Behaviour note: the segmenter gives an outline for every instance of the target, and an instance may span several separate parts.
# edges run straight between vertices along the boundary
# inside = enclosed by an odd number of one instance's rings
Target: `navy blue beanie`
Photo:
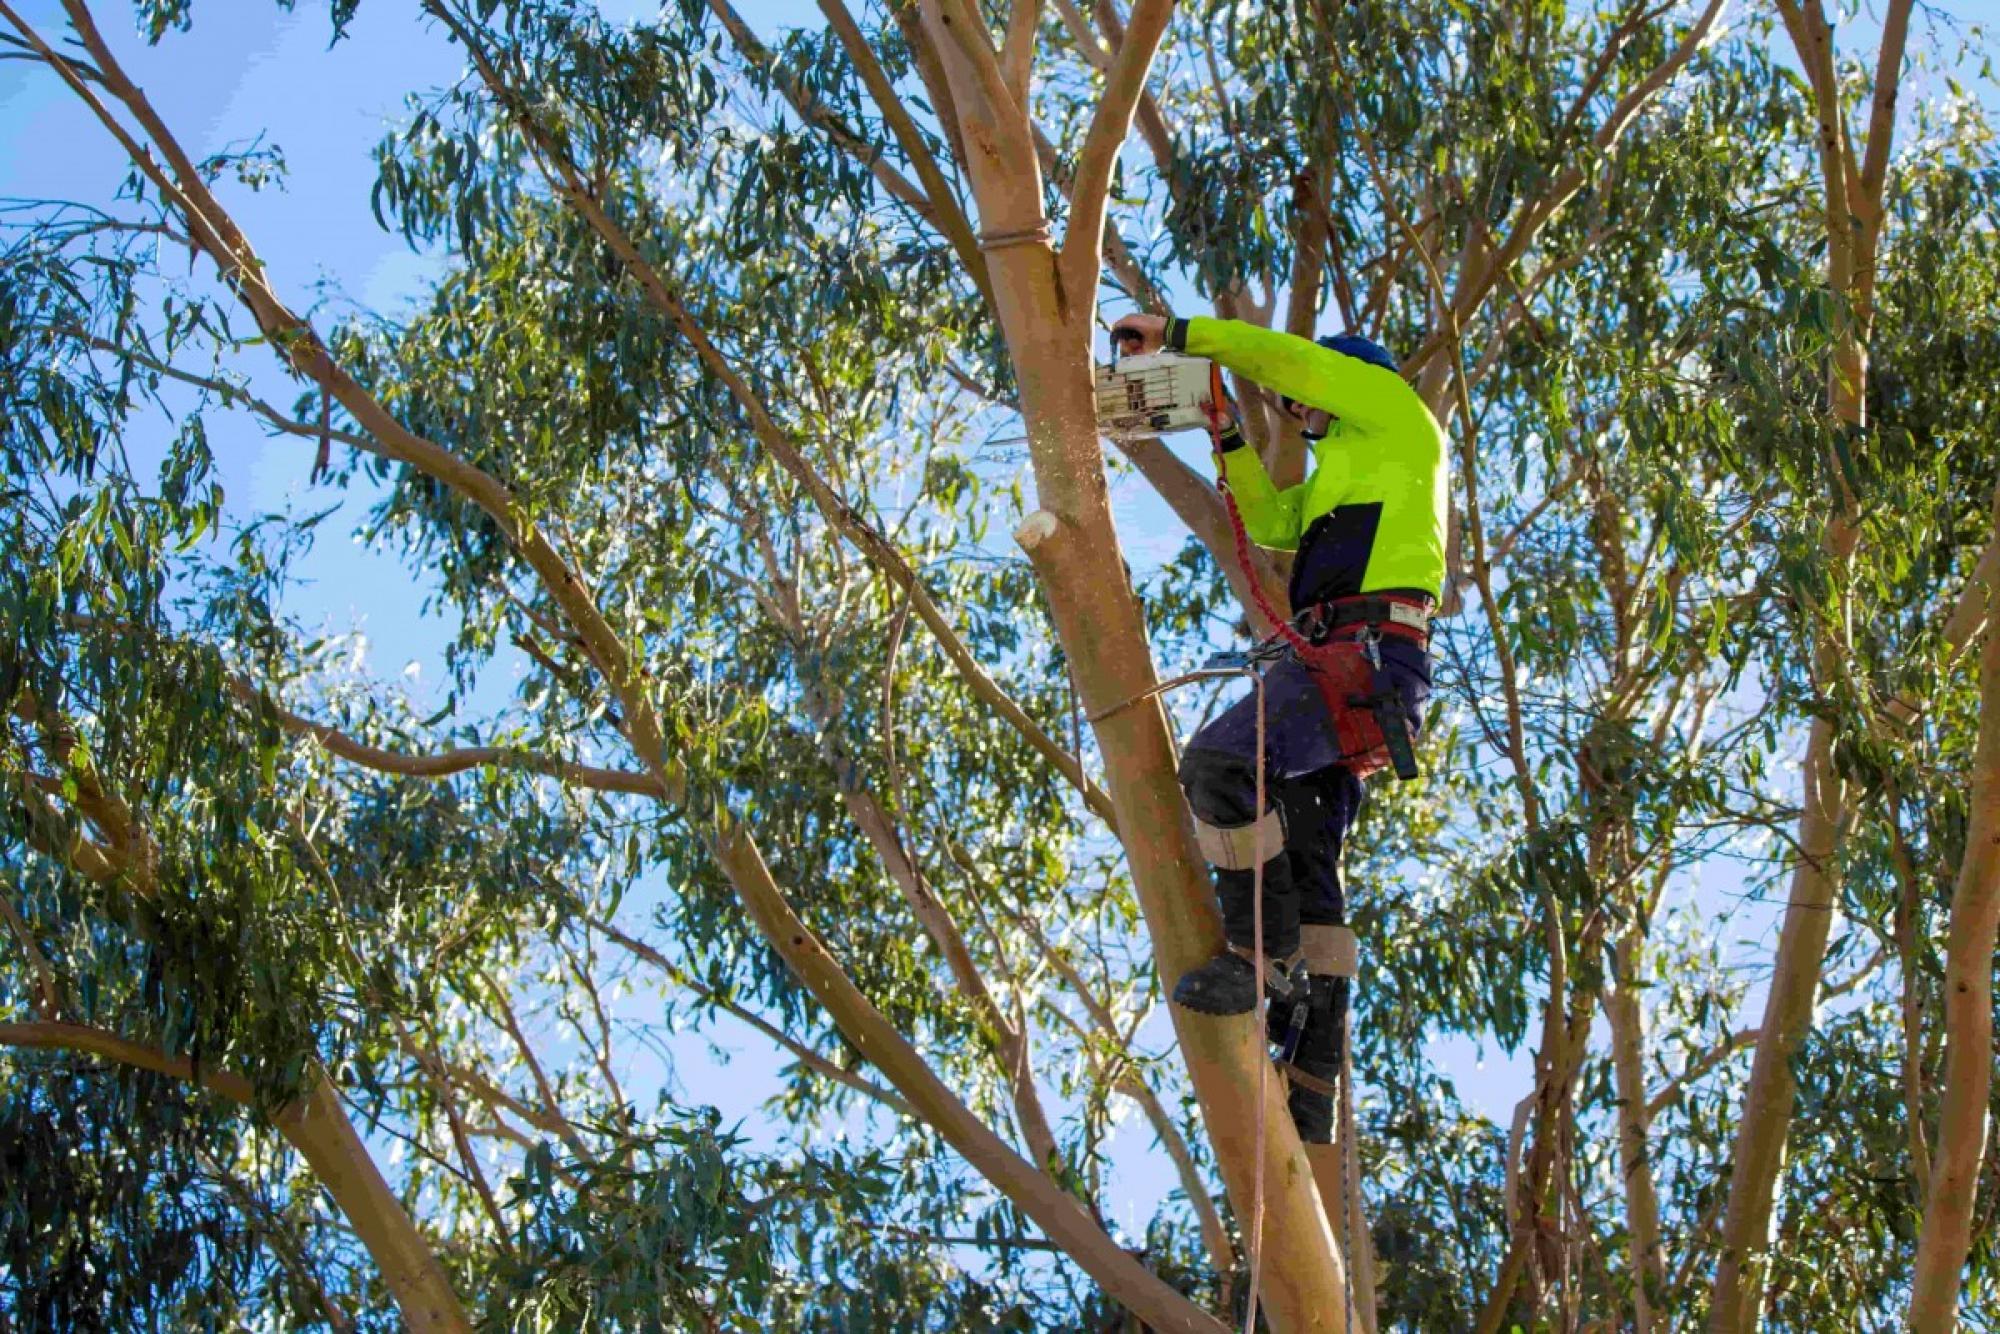
[[[1341,334],[1317,339],[1320,345],[1335,351],[1397,373],[1400,369],[1395,359],[1385,347],[1367,338],[1352,334]]]

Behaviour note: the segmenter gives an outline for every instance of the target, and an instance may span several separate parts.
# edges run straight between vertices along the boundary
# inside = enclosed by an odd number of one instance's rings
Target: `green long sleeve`
[[[1335,414],[1359,427],[1381,430],[1424,410],[1414,390],[1396,373],[1286,333],[1262,328],[1241,321],[1196,317],[1187,321],[1185,352],[1208,357],[1278,393]]]
[[[1308,488],[1303,484],[1280,490],[1274,486],[1256,448],[1247,446],[1226,452],[1223,456],[1224,475],[1250,538],[1261,546],[1282,550],[1296,550],[1300,538],[1302,508]]]
[[[1278,393],[1333,415],[1326,437],[1313,445],[1307,479],[1282,491],[1274,485],[1255,449],[1244,446],[1224,453],[1223,472],[1250,538],[1266,547],[1297,552],[1291,591],[1294,605],[1376,590],[1415,590],[1439,597],[1444,582],[1447,494],[1443,432],[1419,395],[1396,372],[1295,336],[1235,321],[1199,318],[1170,323],[1168,345],[1214,361]]]

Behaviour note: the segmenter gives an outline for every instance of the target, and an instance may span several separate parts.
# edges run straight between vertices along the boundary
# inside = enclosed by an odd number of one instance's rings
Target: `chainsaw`
[[[1124,357],[1097,368],[1095,384],[1095,411],[1099,432],[1114,441],[1207,427],[1213,365],[1209,359],[1163,351]]]

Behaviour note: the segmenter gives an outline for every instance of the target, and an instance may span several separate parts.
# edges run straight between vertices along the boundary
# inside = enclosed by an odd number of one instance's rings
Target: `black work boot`
[[[1174,988],[1173,1002],[1196,1012],[1214,1015],[1248,1014],[1255,1006],[1257,997],[1255,969],[1249,948],[1231,945],[1213,959],[1183,975]],[[1306,982],[1302,957],[1296,953],[1290,958],[1282,960],[1266,957],[1266,987],[1274,1001],[1290,1001],[1301,994]]]
[[[1199,1013],[1215,1015],[1231,1015],[1247,1013],[1254,1008],[1256,1001],[1256,980],[1253,963],[1232,951],[1225,951],[1204,964],[1184,974],[1174,988],[1172,999],[1174,1003]]]
[[[1290,1063],[1313,1083],[1332,1087],[1341,1074],[1346,1005],[1346,979],[1316,975],[1309,977],[1304,1027]],[[1328,1144],[1333,1139],[1334,1109],[1332,1093],[1294,1077],[1287,1104],[1303,1143]]]

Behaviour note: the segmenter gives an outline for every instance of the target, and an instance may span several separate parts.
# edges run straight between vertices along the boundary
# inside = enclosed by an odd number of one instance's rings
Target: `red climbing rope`
[[[1247,530],[1227,479],[1222,440],[1225,421],[1223,388],[1220,364],[1211,362],[1210,377],[1210,397],[1206,407],[1219,489],[1223,497],[1232,528],[1238,565],[1250,587],[1253,600],[1258,610],[1288,644],[1303,655],[1311,651],[1312,645],[1291,623],[1274,608],[1265,592],[1252,559]]]

